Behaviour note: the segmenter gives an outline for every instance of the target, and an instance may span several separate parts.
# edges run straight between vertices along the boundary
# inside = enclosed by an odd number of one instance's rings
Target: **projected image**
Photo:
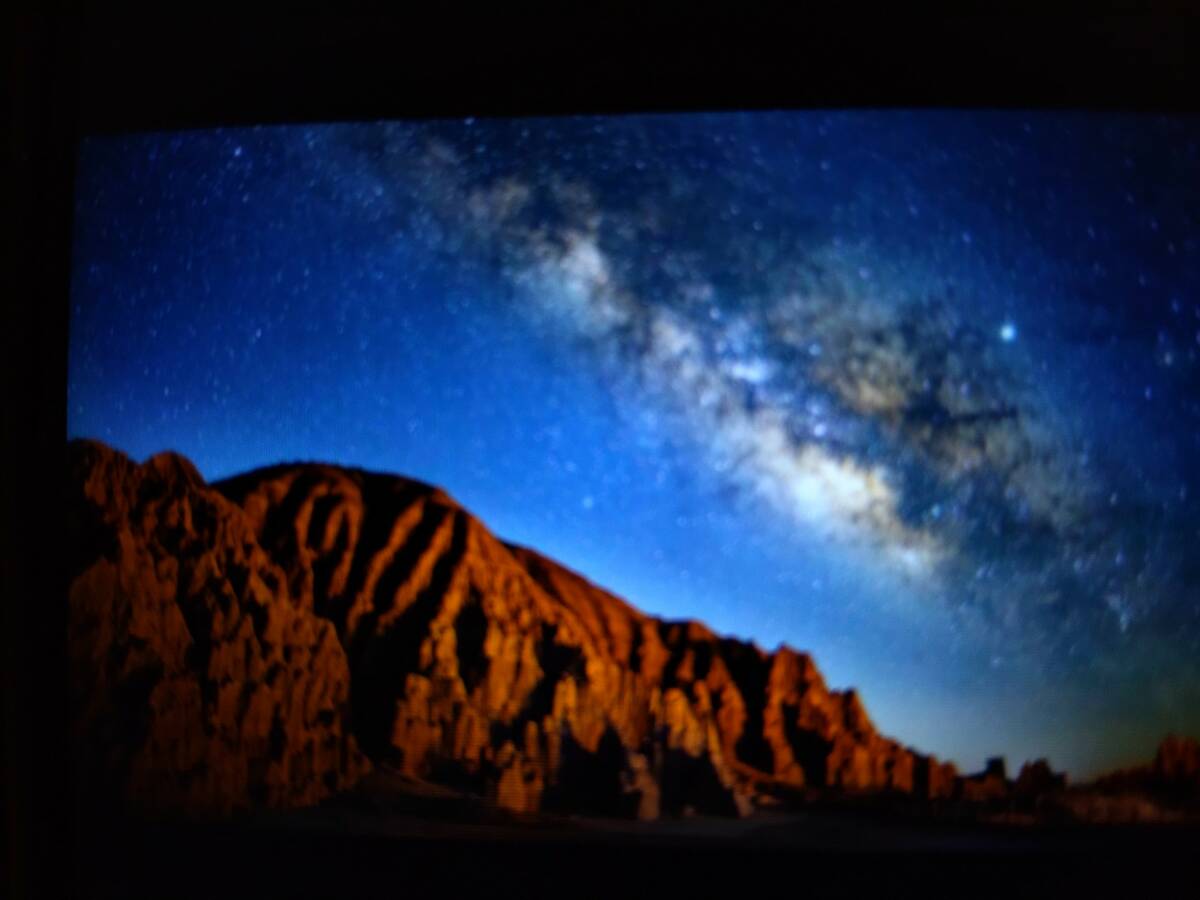
[[[98,802],[144,813],[227,814],[266,809],[352,810],[368,796],[404,821],[485,820],[501,827],[722,820],[728,829],[785,828],[796,811],[865,806],[982,822],[1193,821],[1200,803],[1200,120],[1076,112],[810,112],[542,119],[477,119],[228,129],[88,139],[79,158],[69,357],[70,643],[78,764]]]

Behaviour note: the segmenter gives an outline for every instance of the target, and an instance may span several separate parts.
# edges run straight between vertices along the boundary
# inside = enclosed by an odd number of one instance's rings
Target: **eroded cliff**
[[[258,802],[278,806],[311,803],[354,782],[371,759],[415,776],[487,794],[511,811],[562,810],[652,818],[688,810],[734,815],[749,813],[757,797],[810,790],[952,796],[963,782],[952,768],[877,733],[855,691],[830,691],[810,655],[782,646],[773,652],[715,634],[699,622],[657,620],[532,550],[504,544],[445,492],[409,479],[317,464],[277,465],[211,486],[179,455],[161,454],[140,465],[95,441],[70,444],[71,648],[81,766],[139,805],[221,810]]]

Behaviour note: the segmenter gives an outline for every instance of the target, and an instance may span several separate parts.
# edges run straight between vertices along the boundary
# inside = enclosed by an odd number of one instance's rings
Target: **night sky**
[[[857,686],[881,731],[973,770],[990,754],[1006,754],[1011,767],[1042,755],[1077,778],[1148,756],[1165,732],[1200,730],[1200,120],[1104,114],[865,111],[302,126],[100,138],[84,143],[78,179],[69,370],[69,435],[99,438],[139,459],[166,448],[187,454],[210,481],[281,460],[320,460],[409,475],[444,487],[503,538],[535,547],[658,616],[695,618],[770,650],[782,642],[811,651],[832,687]]]

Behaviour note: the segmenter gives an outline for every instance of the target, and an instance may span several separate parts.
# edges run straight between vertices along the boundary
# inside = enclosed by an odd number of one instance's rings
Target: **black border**
[[[267,13],[194,7],[179,15],[120,14],[98,7],[78,12],[10,11],[7,93],[9,114],[6,270],[16,275],[1,303],[3,359],[3,578],[7,877],[11,896],[66,896],[70,882],[70,783],[66,758],[63,589],[59,566],[59,487],[65,423],[66,347],[74,161],[78,138],[87,134],[239,124],[442,116],[860,106],[1023,107],[1195,112],[1200,75],[1200,15],[1191,3],[1093,3],[1071,13],[1036,4],[942,4],[874,10],[861,3],[773,15],[744,1],[711,12],[570,5],[518,13],[441,7],[349,15],[313,5]]]
[[[631,5],[621,13],[604,5],[522,12],[454,8],[424,9],[405,15],[332,15],[311,9],[301,14],[223,17],[204,11],[168,21],[93,19],[79,35],[79,122],[84,132],[266,122],[371,119],[416,116],[497,115],[825,106],[1080,107],[1133,110],[1194,108],[1200,14],[1193,3],[1090,3],[1084,12],[1056,11],[1054,3],[924,4],[827,3],[781,15],[746,2],[707,9]]]

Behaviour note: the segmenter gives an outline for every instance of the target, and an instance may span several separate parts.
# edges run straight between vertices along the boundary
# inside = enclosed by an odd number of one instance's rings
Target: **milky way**
[[[71,433],[102,437],[135,453],[175,445],[214,477],[293,454],[401,471],[443,483],[510,538],[529,541],[656,612],[701,617],[767,645],[799,642],[860,688],[884,729],[970,764],[989,751],[1055,756],[1078,773],[1143,752],[1167,729],[1200,729],[1200,563],[1195,562],[1200,411],[1200,183],[1196,121],[1040,114],[793,114],[333,125],[94,141],[83,157],[72,342]],[[183,348],[197,360],[186,373],[170,355]],[[233,419],[265,422],[252,439]],[[451,430],[463,450],[444,454]]]

